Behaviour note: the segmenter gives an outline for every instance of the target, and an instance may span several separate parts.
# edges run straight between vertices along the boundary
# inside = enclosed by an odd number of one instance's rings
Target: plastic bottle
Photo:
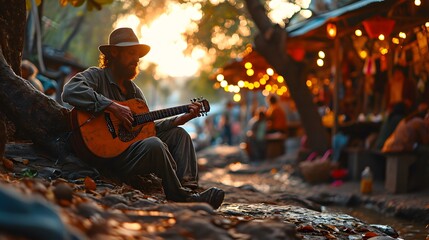
[[[361,193],[366,194],[368,194],[372,192],[373,184],[373,178],[371,170],[369,166],[366,166],[361,175],[361,180],[360,187]]]

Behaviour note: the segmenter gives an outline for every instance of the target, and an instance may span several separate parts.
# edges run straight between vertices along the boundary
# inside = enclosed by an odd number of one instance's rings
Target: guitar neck
[[[153,111],[142,114],[134,115],[134,124],[135,126],[149,122],[153,122],[153,121],[165,118],[189,112],[189,105],[183,105],[181,106],[180,106],[169,108],[158,110]]]

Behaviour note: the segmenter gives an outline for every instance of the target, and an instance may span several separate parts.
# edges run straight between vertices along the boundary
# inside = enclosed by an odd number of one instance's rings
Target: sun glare
[[[161,77],[185,77],[193,75],[197,72],[200,66],[199,60],[204,56],[200,50],[196,50],[189,56],[185,56],[183,52],[187,47],[187,43],[183,36],[187,29],[191,24],[191,19],[196,19],[202,15],[197,7],[194,7],[177,4],[171,4],[166,12],[153,21],[150,25],[143,25],[139,30],[138,28],[140,21],[136,16],[132,15],[119,19],[114,27],[130,27],[134,29],[140,38],[140,42],[150,46],[152,51],[142,59],[141,68],[144,69],[148,62],[157,64],[157,75]]]
[[[290,2],[286,2],[282,0],[271,0],[269,3],[269,8],[270,10],[268,14],[271,20],[274,22],[281,24],[283,23],[284,19],[289,18],[296,12],[300,10],[302,6],[302,8],[306,8],[310,5],[310,0],[307,0],[297,1],[296,4]]]

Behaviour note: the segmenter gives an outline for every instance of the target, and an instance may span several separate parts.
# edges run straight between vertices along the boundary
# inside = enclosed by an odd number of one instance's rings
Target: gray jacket
[[[130,81],[126,81],[127,95],[123,94],[115,80],[114,80],[110,69],[106,68],[91,67],[77,74],[64,85],[62,96],[63,101],[82,111],[86,111],[96,113],[101,112],[114,101],[120,102],[135,98],[140,99],[147,103],[143,93],[139,87],[134,82]],[[157,121],[156,122],[156,131],[163,131],[173,128],[172,122],[174,121],[175,117]]]

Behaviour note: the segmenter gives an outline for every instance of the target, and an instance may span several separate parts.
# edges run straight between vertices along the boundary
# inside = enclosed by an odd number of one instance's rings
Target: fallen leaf
[[[368,239],[374,237],[379,236],[377,233],[373,232],[368,232],[363,235],[363,239]]]
[[[2,158],[2,162],[4,166],[7,170],[13,171],[14,169],[14,163],[10,160],[6,158]]]
[[[96,189],[96,185],[95,181],[91,178],[87,176],[84,181],[85,189],[89,191],[95,191]]]
[[[298,227],[297,230],[299,232],[315,232],[319,231],[317,230],[311,225],[302,225]]]

